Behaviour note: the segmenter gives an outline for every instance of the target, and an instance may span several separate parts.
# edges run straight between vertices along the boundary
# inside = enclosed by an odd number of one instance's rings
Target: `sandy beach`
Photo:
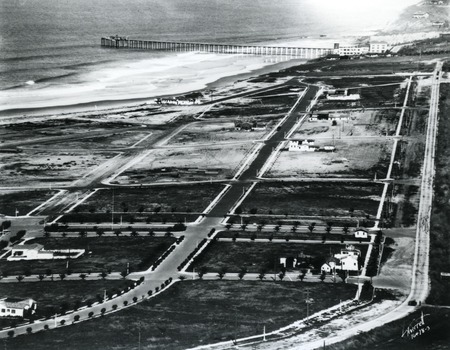
[[[149,55],[149,59],[130,62],[116,62],[101,66],[81,74],[79,81],[75,83],[30,84],[19,88],[0,91],[0,116],[23,115],[45,113],[58,113],[143,103],[152,100],[156,97],[176,95],[204,89],[216,89],[233,82],[305,62],[301,60],[284,57],[264,57],[191,52],[181,53],[172,52],[159,57]],[[373,34],[382,28],[375,28],[370,25],[365,29],[358,32],[348,31],[345,36],[337,36],[333,34],[313,37],[300,37],[289,40],[273,41],[261,44],[286,46],[331,48],[336,41],[342,44],[352,43],[357,38]],[[382,10],[379,15],[384,16],[382,21],[373,22],[386,25],[393,22],[408,6],[417,2],[412,0],[401,0]],[[332,16],[335,5],[330,5],[327,11],[323,13],[323,17]],[[388,41],[390,37],[389,34],[376,38]],[[349,18],[359,13],[350,11],[345,15]],[[344,0],[346,6],[351,7],[352,0]],[[391,41],[401,40],[397,35],[396,39]]]

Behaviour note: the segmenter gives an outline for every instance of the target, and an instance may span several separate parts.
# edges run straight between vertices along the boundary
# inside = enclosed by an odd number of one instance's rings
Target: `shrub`
[[[91,318],[92,318],[94,314],[91,310],[91,312],[89,312],[88,317]]]
[[[45,324],[47,325],[44,325],[44,330],[49,330],[49,325]]]
[[[15,334],[13,330],[11,330],[7,332],[8,337],[10,337],[10,338],[14,337],[14,333]]]
[[[75,322],[79,321],[80,317],[80,315],[75,315],[74,318],[74,322]]]
[[[32,328],[30,327],[29,326],[26,330],[27,334],[31,334],[32,332]]]
[[[65,323],[65,320],[61,320],[60,323],[62,325],[66,324]]]
[[[133,297],[133,302],[135,302],[136,303],[138,299],[137,297]]]
[[[106,311],[106,308],[102,308],[101,311],[102,316]]]

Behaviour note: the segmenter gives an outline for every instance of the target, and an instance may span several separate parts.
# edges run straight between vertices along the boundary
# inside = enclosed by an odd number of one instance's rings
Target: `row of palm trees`
[[[307,227],[308,231],[312,234],[315,230],[316,232],[317,227],[315,222],[311,222]],[[296,233],[300,225],[300,221],[295,221],[290,229],[291,232]],[[333,224],[329,221],[325,227],[324,231],[328,234],[333,230]],[[348,234],[350,230],[350,228],[348,224],[344,224],[342,227],[342,231],[344,234]],[[261,223],[256,226],[257,232],[261,232],[263,229],[265,225],[264,223]],[[278,224],[274,227],[274,231],[277,233],[281,230],[282,224]],[[243,224],[239,226],[242,231],[246,231],[248,224],[243,223],[245,224]],[[225,229],[230,230],[233,226],[233,224],[227,224]]]

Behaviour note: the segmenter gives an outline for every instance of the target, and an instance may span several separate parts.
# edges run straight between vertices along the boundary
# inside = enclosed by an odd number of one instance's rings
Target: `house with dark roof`
[[[0,317],[26,317],[31,316],[36,311],[37,305],[35,301],[30,298],[26,299],[12,298],[5,298],[0,300]]]

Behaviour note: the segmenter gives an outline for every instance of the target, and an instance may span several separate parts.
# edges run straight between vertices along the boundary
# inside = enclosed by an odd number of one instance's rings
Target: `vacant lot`
[[[332,284],[291,282],[285,281],[281,283],[265,282],[252,282],[208,281],[192,282],[184,281],[175,285],[159,296],[109,316],[47,332],[43,332],[8,340],[8,347],[19,350],[28,349],[31,342],[35,350],[44,350],[58,347],[62,342],[67,350],[84,349],[127,350],[138,349],[138,338],[140,333],[142,349],[177,350],[262,333],[264,325],[269,332],[306,317],[305,299],[308,295],[314,299],[314,303],[310,304],[310,314],[337,304],[341,301],[355,297],[355,286],[340,283]]]
[[[223,190],[224,186],[219,184],[203,184],[199,185],[187,185],[139,188],[103,189],[98,191],[75,209],[78,213],[91,212],[104,213],[113,211],[117,212],[146,214],[144,213],[173,212],[202,212],[217,195]]]
[[[80,237],[76,238],[42,238],[27,242],[31,243],[35,242],[43,245],[45,249],[85,249],[86,251],[84,255],[77,259],[73,259],[68,262],[69,270],[78,273],[99,273],[103,271],[109,271],[120,272],[127,269],[128,263],[131,271],[138,271],[146,269],[173,243],[175,242],[175,238],[159,237]],[[13,275],[24,274],[22,275],[54,273],[67,273],[67,260],[59,260],[7,261],[4,259],[0,261],[0,269],[4,274]]]
[[[376,85],[401,83],[405,81],[405,77],[393,76],[377,76],[373,77],[351,77],[321,78],[307,78],[303,80],[306,83],[310,83],[315,84],[319,83],[319,82],[338,89],[343,88],[365,88]]]
[[[48,190],[37,190],[33,191],[0,191],[0,214],[14,216],[17,209],[19,215],[24,215],[53,196],[57,192]]]
[[[206,267],[207,272],[219,272],[223,267],[229,272],[238,272],[244,267],[250,272],[259,272],[263,270],[267,272],[280,272],[279,259],[283,257],[288,258],[295,258],[304,253],[307,264],[312,264],[316,273],[328,257],[332,254],[340,253],[341,249],[347,246],[344,244],[310,244],[282,243],[242,242],[232,243],[216,241],[211,243],[195,262],[190,266],[190,270],[202,266]],[[363,260],[367,250],[367,245],[354,245],[357,249],[361,250]]]
[[[231,178],[236,172],[239,166],[244,160],[246,156],[250,154],[255,145],[251,144],[242,144],[222,146],[212,145],[199,148],[191,147],[160,149],[152,151],[145,159],[117,177],[115,181],[119,183],[137,183],[170,182],[221,179]]]
[[[255,210],[259,214],[270,214],[308,216],[358,216],[375,215],[377,211],[382,190],[382,185],[378,184],[364,184],[339,182],[335,183],[323,183],[319,182],[303,183],[293,183],[286,182],[282,183],[259,183],[244,201],[241,207],[244,213],[254,212]]]
[[[253,140],[260,140],[269,132],[279,118],[257,118],[237,118],[233,121],[217,122],[197,122],[191,124],[181,132],[171,139],[169,144],[178,145],[184,145],[188,146],[192,145],[209,143],[214,142],[250,142]],[[235,128],[241,124],[239,123],[249,123],[247,125],[254,125],[259,129],[253,130],[239,130]]]
[[[337,139],[341,137],[348,138],[380,137],[393,135],[397,126],[400,114],[400,111],[393,109],[382,109],[378,110],[364,110],[344,111],[337,114],[343,119],[336,121],[335,126],[331,120],[305,121],[296,132],[293,136],[294,139],[312,139],[316,140],[327,139],[332,140],[333,138]]]
[[[58,150],[51,151],[43,150],[30,150],[25,152],[12,154],[0,154],[0,163],[4,165],[0,167],[0,181],[4,186],[11,185],[15,186],[19,183],[25,183],[29,186],[33,184],[64,184],[75,180],[88,171],[114,156],[114,154],[110,153],[92,152],[88,153],[72,152],[65,152]]]
[[[331,146],[335,146],[336,150],[332,152],[306,152],[283,150],[279,155],[276,161],[265,176],[270,178],[287,177],[341,177],[362,178],[371,179],[375,177],[382,178],[386,176],[391,156],[393,142],[389,139],[383,138],[370,138],[366,139],[362,138],[353,139],[349,138],[330,140],[316,140],[315,145],[320,147]]]

